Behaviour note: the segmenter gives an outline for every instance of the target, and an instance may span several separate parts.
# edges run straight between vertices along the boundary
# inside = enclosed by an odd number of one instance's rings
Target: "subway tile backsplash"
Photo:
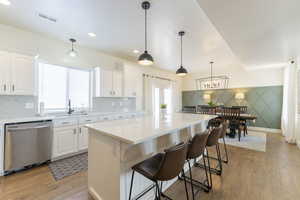
[[[31,117],[37,115],[38,105],[38,98],[34,96],[18,96],[0,95],[0,118],[4,118],[25,117]],[[93,112],[131,112],[136,111],[136,102],[135,98],[106,98],[98,97],[93,99]]]
[[[113,97],[114,98],[106,97],[95,97],[97,98],[93,98],[93,111],[96,112],[127,112],[136,111],[136,99],[134,98],[125,98],[119,97],[121,98]]]
[[[0,96],[0,117],[2,118],[21,117],[35,116],[37,109],[37,97],[32,96],[28,96],[2,95],[4,96]]]

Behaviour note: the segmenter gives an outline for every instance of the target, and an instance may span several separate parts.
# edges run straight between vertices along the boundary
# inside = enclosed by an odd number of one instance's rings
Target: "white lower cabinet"
[[[62,158],[68,157],[68,156],[83,152],[87,150],[88,148],[88,129],[83,126],[71,125],[73,126],[69,126],[59,127],[54,128],[53,139],[53,143],[52,160],[56,160]]]
[[[68,126],[64,127],[54,128],[53,145],[53,153],[52,157],[55,158],[63,156],[69,154],[75,153],[78,149],[78,143],[77,126]]]
[[[84,150],[88,148],[88,129],[83,126],[81,126],[80,128],[79,126],[78,142],[78,149],[79,151]]]

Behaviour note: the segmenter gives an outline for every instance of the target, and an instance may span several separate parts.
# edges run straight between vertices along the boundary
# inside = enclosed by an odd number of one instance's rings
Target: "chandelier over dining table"
[[[210,75],[211,76],[207,77],[196,79],[196,85],[198,90],[202,90],[217,89],[224,89],[228,88],[229,81],[229,77],[225,75],[217,76],[213,76],[213,66],[214,62],[210,62]]]

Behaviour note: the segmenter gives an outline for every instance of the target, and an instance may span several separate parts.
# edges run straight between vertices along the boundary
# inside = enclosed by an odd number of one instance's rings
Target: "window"
[[[63,111],[67,110],[69,98],[72,104],[72,109],[78,110],[81,109],[90,109],[91,91],[91,72],[88,70],[77,69],[64,67],[54,65],[39,63],[39,102],[44,102],[46,111]]]

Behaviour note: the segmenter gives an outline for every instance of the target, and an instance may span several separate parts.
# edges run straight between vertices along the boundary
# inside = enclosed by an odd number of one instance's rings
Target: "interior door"
[[[0,94],[8,94],[10,90],[9,85],[10,87],[11,75],[11,57],[9,53],[4,52],[0,52]]]
[[[161,104],[166,104],[167,106],[167,111],[169,114],[172,110],[172,89],[169,87],[164,87],[154,86],[154,112],[155,114],[159,114],[161,109],[160,108]]]
[[[31,57],[22,55],[14,54],[12,56],[12,79],[11,90],[13,94],[24,95],[34,95],[34,85],[35,81],[34,70],[34,59]]]

